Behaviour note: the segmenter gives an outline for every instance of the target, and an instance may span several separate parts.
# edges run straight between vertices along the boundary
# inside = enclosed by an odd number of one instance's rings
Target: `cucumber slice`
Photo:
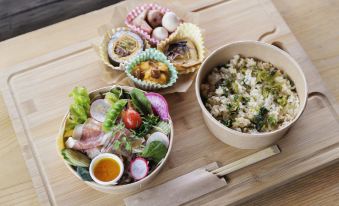
[[[70,164],[70,165],[84,167],[89,167],[90,163],[90,159],[87,156],[80,152],[67,148],[66,148],[61,151],[63,152],[61,152],[66,162]]]
[[[157,125],[153,127],[155,131],[161,132],[165,134],[165,135],[169,135],[171,131],[171,127],[170,127],[169,123],[168,123],[164,121],[160,121]]]

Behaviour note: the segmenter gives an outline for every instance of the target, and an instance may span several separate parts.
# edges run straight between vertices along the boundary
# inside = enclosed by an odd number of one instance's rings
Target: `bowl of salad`
[[[173,144],[173,124],[170,117],[166,100],[162,95],[152,92],[145,92],[136,88],[124,86],[113,86],[102,88],[89,92],[83,87],[76,87],[71,91],[70,96],[73,100],[68,113],[64,116],[57,139],[57,151],[67,167],[72,173],[91,187],[102,192],[119,194],[133,192],[141,188],[151,181],[159,172],[167,160]]]
[[[207,126],[214,135],[223,142],[235,147],[245,149],[256,149],[265,147],[272,144],[281,138],[294,123],[298,120],[305,108],[307,101],[307,96],[308,92],[306,79],[302,70],[296,61],[286,52],[272,45],[266,43],[255,41],[242,41],[228,44],[214,51],[203,63],[198,73],[195,86],[197,99],[202,110],[203,117]]]

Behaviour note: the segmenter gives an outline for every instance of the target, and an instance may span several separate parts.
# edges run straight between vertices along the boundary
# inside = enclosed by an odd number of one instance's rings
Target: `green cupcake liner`
[[[146,90],[156,90],[166,88],[171,86],[174,85],[178,77],[176,69],[163,53],[153,48],[149,48],[142,52],[138,55],[133,58],[127,63],[125,65],[125,71],[128,77],[131,78],[135,85],[140,88]],[[170,78],[167,84],[162,84],[147,82],[139,79],[133,76],[131,73],[135,66],[145,61],[149,60],[152,59],[166,64],[169,69],[170,77]]]

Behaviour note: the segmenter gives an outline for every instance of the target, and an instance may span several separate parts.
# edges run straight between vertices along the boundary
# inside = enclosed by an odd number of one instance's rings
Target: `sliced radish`
[[[84,124],[79,124],[78,126],[77,124],[73,131],[72,137],[77,140],[80,140],[82,135],[83,131]]]
[[[103,99],[97,99],[99,100],[95,100],[91,105],[90,110],[91,117],[100,122],[104,122],[106,113],[110,108],[112,106]]]
[[[148,145],[152,142],[155,141],[159,141],[165,145],[167,149],[169,145],[169,141],[168,136],[161,132],[154,132],[154,134],[153,132],[147,140],[146,145]]]
[[[167,102],[165,98],[161,95],[157,93],[149,92],[145,94],[145,95],[150,102],[151,102],[152,108],[159,116],[161,120],[168,120],[169,118],[169,111]]]
[[[146,159],[139,157],[138,157],[133,160],[132,161],[130,165],[130,173],[132,177],[136,180],[138,180],[142,179],[147,176],[149,169],[148,163]]]

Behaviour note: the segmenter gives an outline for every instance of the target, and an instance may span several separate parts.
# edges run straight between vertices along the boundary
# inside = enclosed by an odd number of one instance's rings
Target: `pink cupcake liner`
[[[152,38],[150,34],[138,27],[132,24],[132,21],[141,13],[145,10],[150,10],[154,9],[158,10],[163,14],[170,11],[168,8],[164,8],[160,6],[157,4],[146,4],[139,6],[129,12],[125,20],[125,23],[129,28],[143,37],[147,40],[153,45],[155,45],[159,43],[159,40]]]

